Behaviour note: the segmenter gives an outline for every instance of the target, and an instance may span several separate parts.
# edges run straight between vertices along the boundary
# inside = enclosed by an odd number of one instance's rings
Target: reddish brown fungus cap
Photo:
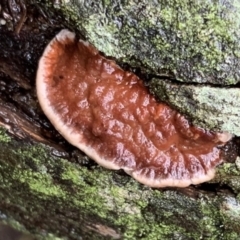
[[[113,62],[101,56],[95,48],[85,41],[76,41],[75,34],[63,29],[49,44],[40,60],[37,75],[37,94],[42,109],[55,127],[70,143],[76,146],[101,165],[110,169],[122,169],[142,183],[152,187],[158,187],[173,186],[182,187],[207,181],[214,177],[214,168],[221,162],[220,151],[216,146],[222,141],[226,141],[226,134],[213,133],[190,125],[186,119],[177,112],[166,105],[158,102],[151,96],[141,80],[132,73],[124,71]]]

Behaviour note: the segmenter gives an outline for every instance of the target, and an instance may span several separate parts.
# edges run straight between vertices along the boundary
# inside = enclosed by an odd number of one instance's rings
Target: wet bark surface
[[[52,17],[42,8],[41,4],[31,3],[30,0],[27,6],[25,1],[7,1],[2,5],[1,18],[7,21],[0,26],[0,94],[1,98],[0,101],[1,109],[0,113],[1,125],[6,127],[12,134],[20,138],[25,138],[30,137],[38,141],[59,144],[59,142],[64,141],[51,125],[40,108],[37,100],[35,86],[35,77],[39,58],[47,44],[59,30],[65,27],[63,23],[63,18],[55,13],[51,13]],[[14,12],[16,6],[20,9]],[[14,3],[15,8],[11,5]]]
[[[84,205],[78,205],[68,196],[69,202],[64,202],[65,196],[60,198],[56,196],[47,200],[41,197],[41,193],[26,196],[25,210],[21,209],[21,205],[25,198],[20,193],[19,186],[23,189],[25,185],[18,185],[18,180],[7,174],[2,178],[12,183],[10,190],[17,190],[11,198],[7,187],[0,190],[2,199],[6,195],[6,201],[2,200],[0,204],[0,210],[24,225],[27,230],[37,236],[37,239],[44,239],[44,234],[38,234],[42,231],[53,233],[57,236],[72,239],[158,239],[156,236],[150,237],[155,233],[162,236],[169,236],[169,239],[179,239],[179,235],[184,239],[196,239],[200,236],[206,237],[213,233],[217,236],[223,235],[222,239],[226,239],[230,236],[237,240],[240,233],[239,225],[231,225],[230,215],[223,215],[236,207],[239,212],[239,203],[236,197],[239,193],[239,172],[231,165],[227,171],[235,178],[225,177],[224,168],[212,183],[183,189],[166,189],[162,191],[155,191],[151,190],[144,196],[145,190],[144,186],[134,186],[137,190],[132,190],[127,184],[132,181],[123,172],[107,173],[113,184],[118,186],[127,191],[129,196],[123,199],[127,202],[133,202],[131,211],[135,211],[136,206],[142,206],[134,214],[141,214],[144,220],[155,222],[157,227],[162,221],[170,230],[172,225],[180,227],[176,233],[168,233],[162,235],[156,230],[145,230],[146,233],[140,231],[137,226],[131,231],[127,229],[132,225],[127,222],[114,222],[110,219],[114,216],[121,216],[123,210],[119,207],[118,203],[107,203],[118,208],[105,211],[112,217],[94,215],[90,210],[84,213]],[[28,151],[24,147],[34,144],[43,143],[49,147],[49,153],[57,165],[57,158],[62,158],[70,164],[76,164],[83,167],[92,179],[86,181],[89,187],[94,185],[98,175],[98,166],[65,141],[50,123],[41,110],[36,96],[35,83],[35,77],[38,61],[46,45],[61,28],[71,28],[70,24],[65,21],[58,10],[49,11],[42,5],[33,1],[18,1],[4,0],[0,7],[0,125],[7,129],[13,139],[13,143],[7,146],[2,143],[2,151],[8,151],[9,146],[16,152]],[[207,233],[191,234],[189,229],[194,227],[193,221],[182,224],[181,220],[185,215],[189,214],[188,207],[190,207],[192,216],[200,219],[205,216],[210,217],[213,212],[217,216],[213,223],[220,229],[219,235],[212,230],[202,228]],[[52,170],[53,182],[62,188],[68,188],[68,194],[75,194],[75,185],[62,179],[63,165],[48,166],[47,160],[43,160],[42,164]],[[233,163],[238,153],[238,139],[236,139],[225,147],[226,160]],[[17,164],[30,169],[38,168],[32,157],[26,157]],[[201,199],[207,200],[211,210],[207,213],[202,212]],[[145,202],[139,204],[131,194],[131,190],[135,194],[142,194],[137,198]],[[167,214],[175,215],[175,221],[163,215],[157,215],[163,211]],[[8,239],[20,239],[21,234],[17,231],[14,237]],[[37,203],[41,206],[46,206],[46,208],[37,208],[31,203]],[[5,226],[0,228],[5,234],[9,229]],[[2,152],[1,161],[5,161],[6,156]],[[176,207],[161,206],[163,203],[169,204]],[[19,155],[11,155],[10,160],[14,159]],[[15,165],[7,169],[14,171]],[[67,217],[71,222],[64,221]],[[214,204],[220,207],[215,209]],[[208,225],[207,220],[203,226]],[[224,228],[220,227],[224,222]],[[34,154],[38,154],[38,150]]]

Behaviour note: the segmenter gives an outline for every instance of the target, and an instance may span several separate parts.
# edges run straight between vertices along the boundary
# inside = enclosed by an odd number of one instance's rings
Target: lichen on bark
[[[141,1],[141,3],[132,0],[123,2],[115,1],[64,1],[62,8],[65,15],[75,20],[80,30],[85,33],[86,38],[105,54],[139,67],[143,70],[160,75],[172,76],[178,80],[185,82],[210,83],[227,85],[239,82],[240,76],[238,69],[239,67],[240,48],[238,43],[240,39],[239,29],[240,25],[240,5],[238,0],[228,1],[182,1],[177,0],[147,1]]]
[[[0,72],[0,124],[7,127],[12,134],[11,136],[0,130],[0,200],[1,220],[24,232],[30,233],[37,239],[68,239],[72,240],[83,239],[180,239],[231,239],[236,240],[240,238],[240,232],[238,224],[240,181],[238,164],[228,162],[218,167],[217,175],[211,182],[197,186],[192,186],[185,189],[151,189],[140,184],[121,172],[110,171],[91,163],[83,153],[68,145],[53,128],[43,115],[38,105],[34,89],[35,75],[38,60],[45,46],[60,29],[67,27],[84,35],[106,54],[118,57],[120,61],[127,61],[138,66],[143,66],[150,71],[159,73],[152,60],[160,56],[150,56],[150,60],[140,55],[149,48],[139,43],[139,33],[134,30],[139,25],[124,18],[122,23],[129,23],[119,38],[119,43],[117,32],[111,33],[113,26],[106,20],[98,23],[93,17],[88,19],[89,15],[98,17],[98,10],[113,17],[121,12],[131,16],[138,14],[140,27],[144,26],[146,18],[144,14],[148,13],[151,26],[155,23],[152,14],[153,8],[146,8],[138,2],[131,1],[127,2],[101,1],[79,1],[73,7],[73,1],[62,1],[58,6],[58,13],[64,12],[65,17],[64,21],[61,14],[56,14],[56,8],[52,7],[51,2],[31,0],[27,1],[29,16],[18,36],[11,31],[11,23],[5,27],[0,25],[1,36],[4,36],[0,50]],[[96,31],[92,36],[88,31],[92,20],[94,24],[91,30]],[[110,31],[105,32],[102,39],[99,31],[105,28]],[[121,47],[125,53],[121,56],[117,54]],[[93,28],[97,24],[102,24],[102,28],[97,29]],[[132,44],[138,44],[135,49],[131,50]],[[136,53],[137,59],[128,58]],[[45,146],[32,140],[45,142]],[[86,4],[81,8],[75,7],[79,4]],[[147,34],[151,33],[154,29],[147,29]],[[131,38],[127,38],[127,30],[130,34]],[[117,4],[115,9],[110,3]],[[74,151],[77,157],[72,158]],[[97,36],[99,40],[99,45],[97,45]]]
[[[203,190],[198,192],[198,196],[194,196],[194,190],[189,187],[190,195],[173,189],[156,190],[143,186],[124,174],[117,172],[106,170],[98,166],[89,168],[52,155],[50,147],[40,144],[20,141],[13,139],[6,141],[9,137],[1,131],[0,143],[2,150],[0,154],[1,163],[0,174],[1,187],[0,196],[2,200],[0,206],[1,212],[19,222],[38,239],[56,239],[52,237],[63,239],[118,239],[190,239],[206,238],[213,239],[236,239],[240,238],[240,233],[235,224],[230,225],[230,221],[235,221],[238,216],[233,213],[239,210],[239,200],[224,193],[217,195],[206,195]],[[221,173],[217,178],[224,182],[225,177],[223,169]],[[236,187],[236,195],[240,190]]]

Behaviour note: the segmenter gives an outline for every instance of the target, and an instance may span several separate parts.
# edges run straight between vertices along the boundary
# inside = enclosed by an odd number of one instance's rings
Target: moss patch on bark
[[[239,64],[240,50],[239,44],[240,36],[239,32],[240,22],[240,5],[238,0],[226,1],[181,1],[177,0],[147,1],[141,1],[141,3],[132,0],[123,2],[115,1],[64,1],[60,7],[66,18],[73,20],[80,31],[84,33],[85,37],[101,51],[108,55],[136,66],[147,72],[163,75],[172,76],[180,81],[186,82],[209,83],[229,85],[239,82],[240,75],[238,70],[240,66]]]
[[[98,166],[89,168],[70,162],[66,159],[59,158],[52,156],[50,147],[45,145],[14,140],[8,141],[1,141],[9,137],[1,130],[0,177],[1,184],[0,191],[1,202],[0,207],[1,212],[22,224],[25,228],[39,239],[54,239],[54,237],[62,239],[154,239],[197,239],[201,238],[216,239],[226,239],[230,236],[238,240],[240,233],[235,224],[231,225],[230,221],[235,221],[233,212],[238,210],[240,202],[237,198],[223,194],[210,196],[204,192],[197,197],[188,196],[175,189],[156,190],[143,186],[124,174],[117,172],[106,170]],[[231,207],[224,212],[226,205]],[[231,203],[234,198],[235,204]],[[222,180],[226,177],[222,175]]]

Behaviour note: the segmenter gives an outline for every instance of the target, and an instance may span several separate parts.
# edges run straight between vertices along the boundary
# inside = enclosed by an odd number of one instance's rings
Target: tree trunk
[[[240,165],[238,160],[234,162],[238,153],[238,138],[229,143],[225,151],[229,161],[218,167],[217,175],[211,182],[182,189],[173,188],[159,189],[153,189],[140,184],[121,171],[109,171],[99,166],[77,149],[67,143],[53,127],[44,115],[38,103],[35,88],[35,77],[38,61],[46,45],[59,30],[66,27],[75,30],[80,29],[82,36],[86,34],[83,20],[81,28],[73,27],[75,22],[66,18],[61,8],[57,8],[59,3],[55,0],[55,7],[50,4],[31,1],[16,1],[5,0],[0,5],[0,121],[1,128],[0,133],[0,213],[0,240],[10,239],[90,239],[144,239],[148,240],[169,239],[209,239],[236,240],[240,238],[240,203],[239,199],[240,185]],[[11,230],[9,226],[19,230]]]

